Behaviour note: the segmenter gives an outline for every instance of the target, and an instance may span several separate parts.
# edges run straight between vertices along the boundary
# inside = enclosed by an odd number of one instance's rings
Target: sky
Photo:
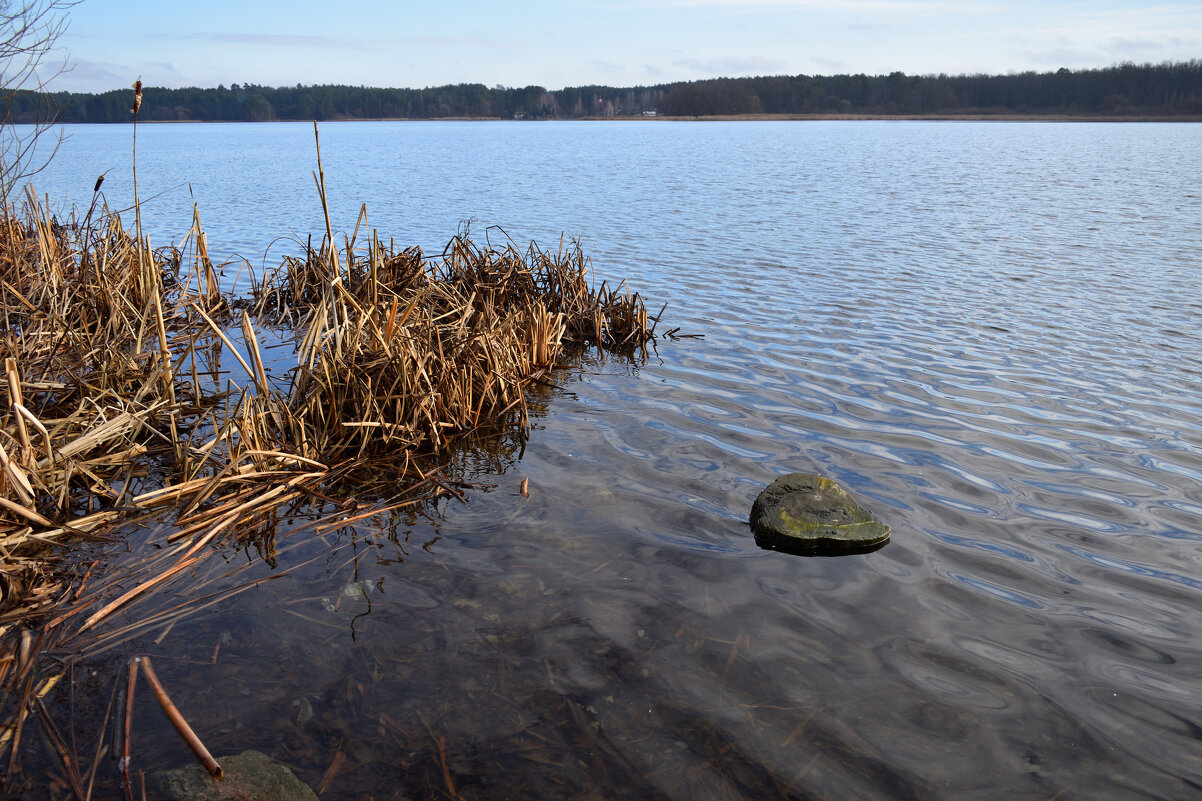
[[[593,84],[634,86],[726,76],[905,72],[909,74],[1005,73],[1106,67],[1126,61],[1152,63],[1202,58],[1202,2],[1122,0],[971,2],[953,0],[568,0],[559,3],[522,0],[411,2],[404,0],[241,0],[176,1],[84,0],[67,12],[69,23],[44,71],[65,60],[70,69],[52,80],[51,90],[98,92],[128,87],[139,75],[148,86],[341,84],[417,88],[457,83],[556,88]]]

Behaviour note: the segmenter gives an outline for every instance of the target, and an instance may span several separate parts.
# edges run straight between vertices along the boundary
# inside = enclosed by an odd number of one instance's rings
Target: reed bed
[[[198,506],[217,509],[224,495],[251,496],[257,480],[278,491],[282,476],[305,476],[305,486],[318,487],[322,478],[354,472],[347,464],[388,454],[413,467],[397,474],[422,477],[414,456],[441,452],[464,433],[499,424],[527,428],[526,391],[530,380],[562,366],[568,353],[590,345],[616,349],[643,347],[655,333],[639,295],[588,286],[588,262],[577,243],[554,254],[531,247],[479,248],[464,236],[456,236],[439,259],[427,260],[417,248],[399,249],[373,236],[363,254],[331,248],[330,237],[300,258],[288,258],[242,302],[222,297],[198,218],[190,235],[190,263],[180,279],[184,255],[175,248],[153,250],[127,233],[117,216],[102,212],[98,223],[54,220],[31,192],[22,214],[9,213],[0,224],[0,290],[6,325],[0,344],[8,402],[0,417],[0,541],[5,586],[0,618],[20,600],[14,587],[44,586],[26,575],[40,563],[28,555],[61,538],[95,532],[129,515],[174,506],[186,522]],[[269,380],[256,330],[258,325],[291,322],[297,329],[296,366],[285,384]],[[218,381],[222,357],[232,357],[248,377],[243,385]],[[255,311],[234,316],[235,305]]]
[[[259,389],[245,423],[258,422],[259,428],[242,432],[260,441],[288,441],[306,458],[330,462],[396,451],[442,451],[453,439],[489,421],[506,418],[523,430],[528,426],[524,387],[531,377],[557,368],[567,352],[591,345],[615,349],[644,347],[654,329],[640,296],[588,285],[589,265],[578,244],[553,254],[532,245],[523,253],[511,243],[500,249],[477,246],[464,236],[456,236],[439,259],[426,260],[418,248],[400,250],[373,237],[361,258],[346,258],[331,249],[328,240],[301,259],[286,259],[277,281],[266,282],[255,300],[258,313],[296,321],[304,332],[291,385],[280,395]],[[243,320],[248,342],[254,341],[249,321]]]
[[[339,248],[329,225],[319,244],[269,270],[242,300],[225,296],[197,212],[183,246],[154,249],[96,199],[82,219],[57,220],[30,188],[21,206],[0,213],[0,304],[4,317],[0,348],[0,740],[0,756],[16,766],[25,723],[57,679],[39,669],[39,652],[81,653],[109,648],[226,597],[203,595],[165,611],[152,605],[141,619],[132,609],[158,592],[196,575],[201,563],[229,541],[252,546],[273,560],[279,519],[303,508],[316,532],[444,495],[464,496],[439,466],[459,437],[505,427],[524,437],[529,427],[528,390],[588,346],[630,352],[653,341],[655,323],[638,294],[589,282],[589,263],[576,241],[555,251],[475,244],[463,233],[436,258],[384,241],[374,232],[357,242],[367,212]],[[157,553],[117,572],[83,556],[90,541],[111,542],[143,529],[155,532]],[[271,377],[258,340],[264,326],[287,326],[294,337],[296,364],[284,377]],[[80,766],[63,754],[63,767],[81,787]],[[50,742],[57,742],[50,719],[36,713]],[[319,152],[318,189],[328,219]]]

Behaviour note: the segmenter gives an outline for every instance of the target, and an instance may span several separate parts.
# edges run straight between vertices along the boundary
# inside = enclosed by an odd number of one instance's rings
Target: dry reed
[[[480,247],[461,234],[436,259],[382,241],[374,232],[357,244],[366,211],[340,249],[330,228],[320,153],[315,179],[328,225],[321,243],[266,274],[245,301],[224,297],[197,211],[183,246],[153,249],[147,238],[131,232],[97,199],[83,220],[59,221],[30,189],[21,208],[0,209],[0,361],[0,537],[0,720],[0,752],[15,767],[23,728],[36,701],[54,685],[37,669],[37,653],[52,645],[105,649],[232,594],[219,593],[98,632],[112,617],[190,573],[223,541],[253,543],[271,560],[279,510],[306,504],[328,512],[311,526],[318,531],[441,495],[463,496],[428,460],[444,458],[455,439],[484,427],[511,426],[523,437],[529,425],[528,390],[586,346],[633,351],[654,338],[654,322],[638,295],[589,282],[589,263],[576,242],[550,253],[533,246]],[[80,560],[63,559],[84,540],[116,538],[140,517],[165,528],[161,552],[125,571],[93,579]],[[285,323],[297,331],[296,366],[284,382],[268,377],[256,328]],[[380,486],[353,485],[358,500],[331,501],[331,487],[364,477],[367,464]],[[222,358],[236,360],[246,380],[220,382]],[[64,768],[74,789],[85,779],[64,755]],[[50,719],[37,715],[50,742],[56,742]]]
[[[588,285],[588,262],[577,244],[554,255],[532,245],[523,253],[511,244],[502,249],[482,248],[457,235],[438,260],[427,261],[418,249],[397,250],[373,237],[361,258],[332,252],[328,240],[301,259],[286,260],[276,281],[266,281],[256,300],[259,313],[295,321],[305,331],[293,380],[282,397],[259,389],[252,418],[271,431],[255,431],[256,438],[292,442],[300,456],[330,462],[404,449],[440,451],[455,437],[478,427],[482,421],[508,417],[522,430],[528,425],[524,389],[529,378],[557,367],[567,351],[587,345],[631,349],[644,346],[654,331],[640,297]],[[255,341],[245,324],[247,342]]]

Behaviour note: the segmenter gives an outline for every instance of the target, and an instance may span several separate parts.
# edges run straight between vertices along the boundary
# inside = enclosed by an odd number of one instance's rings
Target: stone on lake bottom
[[[779,477],[758,496],[752,507],[750,522],[757,544],[764,548],[802,555],[836,555],[868,552],[884,546],[890,536],[890,528],[878,520],[832,480],[813,474],[793,473]]]
[[[223,781],[214,780],[203,767],[196,763],[180,768],[155,772],[147,778],[157,797],[170,801],[295,801],[318,801],[318,797],[311,788],[296,777],[288,767],[255,750],[249,750],[237,755],[218,759],[224,774]]]

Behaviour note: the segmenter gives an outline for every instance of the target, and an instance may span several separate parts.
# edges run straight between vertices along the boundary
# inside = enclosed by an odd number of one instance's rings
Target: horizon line
[[[1013,70],[1003,73],[970,72],[950,73],[945,72],[907,73],[900,70],[871,74],[865,72],[807,73],[778,73],[737,76],[717,76],[648,84],[616,85],[597,83],[566,85],[557,89],[550,89],[539,84],[528,84],[524,86],[490,85],[481,81],[466,81],[423,86],[389,86],[347,83],[306,83],[272,85],[249,82],[233,82],[227,87],[223,82],[213,86],[186,85],[180,86],[158,86],[144,82],[146,89],[162,89],[173,91],[188,89],[209,90],[230,90],[234,87],[277,90],[282,89],[301,89],[325,87],[340,87],[370,89],[420,91],[462,86],[482,86],[491,91],[510,91],[537,88],[547,92],[557,92],[571,89],[596,88],[619,89],[648,89],[714,81],[751,80],[770,78],[817,78],[854,77],[885,78],[898,74],[908,78],[940,79],[947,78],[1001,78],[1032,74],[1037,75],[1050,75],[1065,71],[1071,74],[1106,71],[1128,67],[1160,67],[1197,64],[1202,60],[1202,56],[1183,60],[1167,60],[1159,62],[1136,62],[1127,60],[1104,66],[1073,69],[1066,67],[1044,70]],[[57,94],[98,95],[129,90],[129,85],[97,91],[40,89],[41,94]]]

